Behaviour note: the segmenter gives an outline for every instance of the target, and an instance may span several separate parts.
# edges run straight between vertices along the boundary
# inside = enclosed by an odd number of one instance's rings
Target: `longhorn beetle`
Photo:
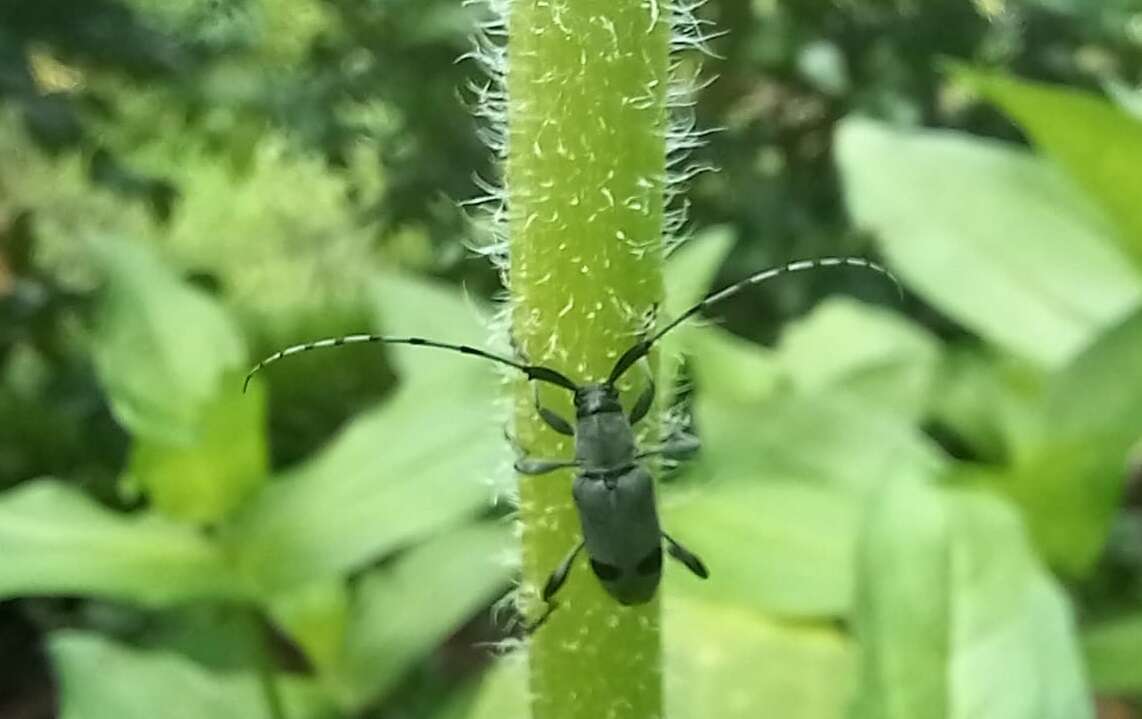
[[[669,554],[701,579],[708,577],[708,570],[700,559],[660,528],[652,477],[643,460],[652,456],[687,454],[697,447],[692,441],[668,441],[662,445],[640,451],[636,445],[633,427],[649,413],[656,390],[651,379],[628,415],[623,410],[616,385],[625,372],[646,356],[662,337],[700,311],[733,296],[748,286],[756,285],[786,273],[821,267],[847,265],[873,270],[891,279],[902,296],[899,280],[886,269],[864,258],[833,257],[793,262],[758,272],[707,297],[652,334],[634,343],[619,356],[605,381],[579,384],[553,368],[517,361],[473,347],[416,337],[395,337],[361,334],[325,339],[284,349],[259,362],[246,376],[243,391],[255,373],[283,357],[314,349],[369,342],[413,345],[444,349],[489,360],[522,372],[529,380],[548,383],[572,392],[576,415],[574,424],[535,400],[539,416],[553,431],[576,439],[573,459],[542,459],[520,456],[514,467],[524,475],[539,475],[565,468],[576,468],[572,491],[583,535],[547,579],[541,595],[548,604],[564,583],[579,552],[586,548],[591,568],[606,591],[622,605],[643,604],[653,597],[661,578],[663,541]]]

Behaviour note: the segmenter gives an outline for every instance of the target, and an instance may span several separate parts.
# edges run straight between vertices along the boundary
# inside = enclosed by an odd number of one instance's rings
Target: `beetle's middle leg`
[[[679,434],[669,439],[662,444],[639,452],[634,459],[638,460],[653,456],[663,456],[669,459],[679,460],[691,458],[700,447],[700,441],[692,435],[686,434]]]
[[[545,474],[560,469],[579,466],[576,460],[534,458],[529,456],[524,448],[513,437],[505,423],[504,430],[504,436],[516,455],[516,459],[513,464],[515,471],[521,474],[531,476]]]

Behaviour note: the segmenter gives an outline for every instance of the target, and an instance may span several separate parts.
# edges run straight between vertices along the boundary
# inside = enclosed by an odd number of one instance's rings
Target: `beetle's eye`
[[[613,581],[618,579],[621,575],[621,571],[618,567],[592,559],[591,558],[590,563],[591,568],[599,579],[605,581]]]
[[[662,562],[662,552],[661,547],[655,547],[649,554],[640,561],[636,568],[637,572],[641,575],[651,575],[661,572]]]

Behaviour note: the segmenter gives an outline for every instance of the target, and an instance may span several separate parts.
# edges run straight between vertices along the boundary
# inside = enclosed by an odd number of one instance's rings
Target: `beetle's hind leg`
[[[668,553],[675,559],[682,563],[694,574],[700,578],[704,579],[708,578],[709,574],[708,570],[702,561],[693,553],[688,550],[663,531],[662,536],[666,541],[668,545]]]

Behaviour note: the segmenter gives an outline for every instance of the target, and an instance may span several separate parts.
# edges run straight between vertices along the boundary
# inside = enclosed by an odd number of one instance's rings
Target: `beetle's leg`
[[[574,467],[578,466],[578,462],[574,460],[544,459],[540,459],[525,457],[520,457],[515,461],[513,465],[517,473],[530,476],[545,474],[560,469]]]
[[[577,462],[573,460],[550,459],[530,458],[523,447],[513,437],[505,423],[504,430],[504,436],[517,456],[513,466],[518,473],[526,475],[541,475],[559,469],[577,466]]]
[[[584,547],[584,542],[580,541],[573,548],[552,573],[545,584],[542,593],[542,597],[545,602],[550,602],[552,598],[563,585],[568,575],[574,560],[578,554]]]
[[[669,459],[681,460],[690,458],[701,447],[698,439],[692,435],[686,434],[679,434],[661,445],[640,452],[635,456],[636,460],[652,456],[664,456]]]
[[[656,392],[655,382],[650,378],[647,386],[636,402],[629,416],[629,421],[631,425],[635,425],[647,415],[652,405]]]
[[[524,627],[523,632],[525,637],[530,637],[545,624],[551,615],[560,605],[556,602],[552,602],[548,604],[543,613],[539,618],[528,626]]]
[[[542,405],[540,401],[538,387],[534,387],[534,404],[542,420],[552,429],[558,433],[567,436],[574,436],[574,431],[572,425],[566,420],[554,411]]]
[[[705,579],[709,577],[709,572],[701,560],[694,554],[685,548],[664,532],[662,534],[668,545],[668,551],[671,556],[682,563],[693,573],[700,578]]]

